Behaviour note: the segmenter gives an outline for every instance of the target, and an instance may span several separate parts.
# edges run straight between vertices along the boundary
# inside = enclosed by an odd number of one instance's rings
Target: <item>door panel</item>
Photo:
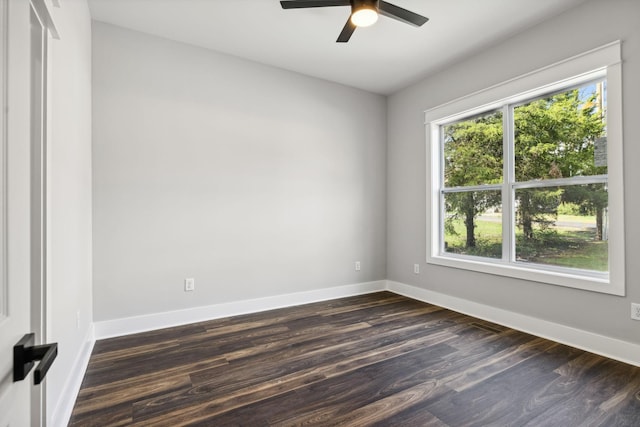
[[[0,324],[0,423],[2,427],[9,425],[14,427],[31,425],[30,409],[32,381],[13,382],[13,346],[31,328],[30,309],[30,147],[30,9],[28,1],[0,0],[2,8],[2,27],[4,36],[2,42],[3,72],[2,89],[3,115],[1,137],[3,149],[2,173],[4,177],[2,192],[4,223],[2,238],[4,246],[4,259],[2,275],[3,285],[6,289],[5,312]]]
[[[2,119],[0,123],[0,153],[0,188],[2,192],[0,199],[0,251],[2,271],[0,275],[0,308],[0,427],[13,426],[42,426],[42,386],[34,386],[33,371],[22,381],[13,382],[13,346],[27,333],[36,331],[36,344],[40,343],[45,329],[43,322],[45,264],[44,247],[46,231],[42,225],[46,217],[44,200],[46,192],[45,177],[46,85],[46,30],[29,0],[0,0],[0,70],[0,91],[2,95]]]

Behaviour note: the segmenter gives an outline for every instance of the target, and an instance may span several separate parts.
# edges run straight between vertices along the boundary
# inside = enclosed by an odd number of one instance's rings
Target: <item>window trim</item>
[[[621,42],[616,41],[611,43],[485,89],[425,111],[427,167],[427,263],[497,275],[621,296],[625,296],[625,257],[622,110]],[[536,264],[532,266],[512,263],[504,259],[490,259],[442,252],[443,237],[440,222],[442,211],[440,184],[444,174],[441,156],[441,125],[465,118],[474,114],[509,107],[529,99],[591,81],[599,76],[606,76],[608,89],[607,110],[607,145],[609,205],[609,274],[577,269],[564,269]],[[500,184],[480,186],[484,191],[495,188],[504,191],[513,191],[507,178]],[[508,229],[508,221],[513,222],[511,205],[503,209],[510,216],[503,223]],[[508,115],[503,114],[505,121],[504,132],[513,132],[511,124],[506,122]],[[505,170],[505,177],[514,172]],[[549,185],[550,180],[546,180],[542,185]],[[511,152],[505,151],[503,155],[508,156]],[[504,150],[513,149],[505,145]],[[513,247],[507,249],[510,254]]]

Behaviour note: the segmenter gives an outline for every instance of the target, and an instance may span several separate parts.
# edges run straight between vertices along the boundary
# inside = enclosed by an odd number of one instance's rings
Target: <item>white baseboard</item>
[[[640,367],[640,345],[540,319],[466,300],[393,281],[387,281],[387,290],[414,299],[443,307],[448,309],[515,329],[540,337],[548,339]]]
[[[381,291],[385,290],[387,281],[383,280],[367,282],[275,296],[245,300],[168,312],[103,321],[95,322],[95,339],[101,339],[170,327],[231,316],[246,314],[309,303],[357,295]]]
[[[83,345],[74,362],[73,367],[70,371],[61,393],[60,398],[52,414],[50,425],[54,427],[63,427],[67,426],[70,420],[77,396],[80,390],[95,342],[94,325],[90,324]]]

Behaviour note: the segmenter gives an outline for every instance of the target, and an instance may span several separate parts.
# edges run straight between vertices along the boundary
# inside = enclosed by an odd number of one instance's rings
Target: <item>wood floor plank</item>
[[[533,425],[547,424],[547,419],[559,421],[567,425],[574,425],[580,423],[591,425],[597,425],[603,423],[609,418],[609,414],[614,413],[631,400],[630,398],[637,389],[637,385],[640,380],[640,369],[630,371],[625,364],[603,358],[590,354],[586,354],[580,358],[585,368],[578,374],[574,368],[571,375],[564,375],[548,385],[538,399],[552,400],[554,405],[528,424]]]
[[[298,331],[294,333],[281,334],[276,336],[272,336],[267,339],[259,340],[255,340],[253,346],[244,348],[231,352],[225,353],[225,358],[230,361],[236,361],[243,359],[274,353],[289,348],[294,339],[298,347],[310,341],[319,342],[322,338],[336,334],[336,327],[327,328],[325,324],[310,328],[302,332]],[[340,334],[361,331],[372,326],[367,323],[362,322],[340,327]],[[323,342],[323,347],[326,348],[326,343]],[[311,352],[311,349],[306,350]]]
[[[350,355],[370,351],[376,352],[387,345],[402,345],[406,341],[416,336],[422,337],[426,335],[431,339],[438,338],[437,332],[446,328],[441,323],[426,323],[392,328],[388,326],[372,328],[357,328],[353,330],[346,328],[339,333],[324,337],[311,337],[307,340],[296,341],[294,346],[289,340],[282,348],[275,351],[263,352],[256,357],[243,360],[241,365],[233,364],[228,368],[224,368],[225,374],[218,367],[210,371],[203,371],[193,378],[194,384],[199,384],[211,381],[221,382],[220,375],[247,375],[247,366],[256,366],[258,370],[264,373],[271,366],[282,366],[285,359],[288,370],[295,369],[296,364],[301,364],[305,367],[314,361],[315,359],[334,362],[346,359]],[[452,333],[445,338],[451,339],[455,337]],[[434,335],[429,336],[426,332],[427,330]],[[234,368],[239,372],[233,372]]]
[[[448,387],[458,392],[461,392],[485,381],[492,377],[501,373],[527,360],[542,351],[545,351],[558,344],[540,338],[506,348],[504,350],[497,352],[490,358],[483,359],[478,362],[471,365],[460,374],[447,377],[446,382]]]
[[[430,400],[431,396],[427,394],[423,396],[420,395],[417,402],[405,409],[404,405],[398,406],[397,411],[389,413],[384,419],[370,423],[362,423],[359,419],[355,421],[356,425],[362,426],[381,427],[387,427],[391,426],[396,427],[451,427],[428,411],[425,405],[425,400]],[[440,386],[435,389],[440,391]],[[451,391],[448,393],[452,394],[456,392]],[[350,424],[341,424],[345,426]]]
[[[640,390],[633,395],[631,395],[626,397],[623,404],[619,406],[617,410],[613,411],[608,411],[602,418],[602,423],[599,425],[606,426],[614,426],[635,427],[640,426]]]
[[[129,426],[132,422],[132,407],[130,403],[123,403],[110,405],[108,410],[104,410],[98,413],[94,412],[77,413],[76,411],[73,412],[69,423],[69,427],[98,427],[107,426],[112,427]]]
[[[151,379],[147,378],[132,380],[119,381],[107,389],[103,387],[82,390],[81,394],[78,397],[76,405],[76,414],[83,414],[102,410],[109,406],[127,403],[131,404],[139,400],[143,397],[148,398],[190,388],[192,384],[188,375],[183,375],[179,376],[164,376],[159,379],[155,378]],[[96,397],[104,397],[100,400]]]
[[[553,403],[545,400],[541,401],[533,398],[551,382],[560,376],[553,370],[576,356],[576,350],[555,346],[546,351],[527,360],[462,392],[456,394],[453,398],[441,399],[427,405],[428,410],[447,424],[458,426],[485,425],[525,425],[530,419],[534,418],[549,408]]]
[[[93,386],[83,386],[77,398],[74,413],[81,414],[104,409],[112,405],[129,402],[130,404],[143,399],[148,399],[154,396],[177,391],[185,388],[189,388],[193,385],[190,378],[190,374],[216,366],[225,366],[229,364],[225,358],[215,358],[213,359],[203,359],[197,363],[186,365],[180,365],[170,369],[165,369],[160,376],[155,372]]]
[[[147,354],[151,352],[163,352],[171,348],[175,348],[179,346],[179,342],[176,340],[169,340],[165,341],[127,347],[109,351],[104,351],[93,355],[90,362],[92,367],[99,369],[101,364],[109,365],[118,360],[124,359],[128,359],[136,355]]]
[[[393,402],[397,403],[404,400],[415,400],[431,394],[434,389],[428,375],[424,373],[426,368],[440,360],[442,356],[453,351],[449,346],[434,346],[428,351],[418,350],[393,357],[355,370],[347,373],[334,376],[324,381],[297,390],[295,394],[299,403],[306,408],[305,413],[300,414],[296,407],[289,411],[284,411],[269,420],[270,425],[281,426],[323,424],[354,422],[353,416],[366,407],[381,409]],[[384,417],[386,410],[370,417]],[[414,389],[406,394],[407,389]],[[418,387],[420,391],[412,388]]]
[[[238,406],[236,401],[241,398],[243,406],[263,398],[262,390],[266,385],[273,389],[272,395],[280,394],[288,389],[294,390],[302,386],[331,378],[426,346],[444,343],[451,336],[446,331],[426,336],[403,340],[399,343],[393,342],[383,346],[377,346],[370,342],[361,341],[359,346],[341,345],[330,352],[317,352],[311,355],[301,355],[294,360],[290,357],[284,367],[281,361],[269,365],[261,365],[256,367],[255,371],[250,372],[243,366],[234,371],[228,370],[189,391],[171,395],[161,401],[157,399],[134,406],[134,420],[142,422],[152,422],[156,425],[173,425],[174,419],[198,419],[201,412],[214,413],[214,403],[217,412],[229,411]],[[176,411],[170,407],[177,402],[188,402],[189,406]]]
[[[70,426],[297,426],[489,426],[640,426],[640,368],[615,361],[462,314],[386,292],[370,294],[214,320],[100,341],[96,343],[71,419]]]
[[[165,343],[181,337],[189,335],[193,333],[201,332],[205,330],[202,324],[197,323],[156,330],[133,334],[109,339],[98,340],[95,344],[91,355],[96,355],[107,352],[157,343]]]
[[[392,418],[397,414],[403,410],[417,406],[422,402],[426,400],[431,399],[435,396],[434,392],[441,389],[435,386],[435,381],[428,381],[417,385],[362,406],[346,414],[327,420],[326,425],[331,426],[351,426],[355,427],[376,425],[376,424],[388,426],[408,426],[445,427],[446,424],[427,411],[422,411],[416,418],[415,413],[412,418],[408,419]],[[281,427],[289,426],[292,424],[285,424]]]

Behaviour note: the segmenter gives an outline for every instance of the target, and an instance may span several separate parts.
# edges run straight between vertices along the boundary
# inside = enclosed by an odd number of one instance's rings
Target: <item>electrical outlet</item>
[[[635,320],[640,320],[640,304],[636,303],[631,303],[631,318]]]
[[[80,329],[80,310],[78,310],[76,314],[76,325],[77,329]]]
[[[356,261],[355,264],[355,271],[360,271],[361,269],[361,265],[360,261]]]
[[[418,264],[414,264],[414,274],[419,274],[420,272],[420,265]]]
[[[185,292],[195,291],[195,279],[193,278],[186,278],[184,281],[184,288]]]

